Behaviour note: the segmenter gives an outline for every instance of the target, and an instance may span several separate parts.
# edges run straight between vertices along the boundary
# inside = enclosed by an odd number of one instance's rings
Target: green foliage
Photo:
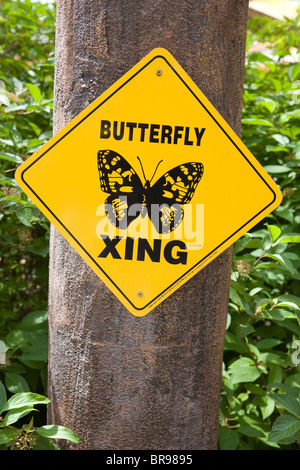
[[[54,450],[58,448],[51,439],[67,439],[73,442],[80,442],[73,432],[64,427],[43,425],[46,416],[45,409],[38,406],[48,404],[50,400],[43,395],[47,389],[47,347],[48,343],[47,296],[49,223],[19,188],[14,178],[15,168],[51,137],[54,63],[54,40],[55,6],[27,0],[0,1],[0,113],[0,251],[0,336],[6,347],[5,363],[0,366],[0,450]],[[39,424],[34,426],[33,413],[39,411],[36,420]]]
[[[242,140],[278,184],[283,194],[283,200],[279,208],[234,244],[234,254],[227,331],[225,340],[219,440],[220,449],[297,449],[300,442],[300,370],[298,356],[300,332],[300,244],[299,216],[300,199],[299,180],[300,152],[299,140],[300,128],[300,67],[298,61],[292,62],[292,53],[297,60],[300,41],[299,18],[292,20],[277,21],[266,18],[255,18],[249,21],[248,46],[246,61]],[[263,50],[259,52],[251,47],[259,42],[267,43]]]
[[[2,335],[8,332],[16,320],[21,318],[25,313],[46,308],[47,304],[48,251],[49,223],[36,207],[31,202],[25,194],[21,192],[14,178],[15,168],[51,137],[54,58],[54,36],[55,10],[54,6],[28,1],[14,0],[0,2],[0,58],[1,62],[0,79],[0,216],[1,223],[0,232],[0,330]]]
[[[31,390],[42,393],[47,390],[47,373],[48,351],[48,319],[46,310],[42,310],[28,313],[20,322],[18,322],[3,339],[6,347],[6,359],[5,363],[0,370],[0,378],[5,385],[7,390],[13,394],[15,393],[28,392]]]
[[[30,420],[29,424],[23,424],[19,429],[12,425],[25,416],[37,410],[33,407],[41,404],[46,405],[51,401],[44,396],[32,392],[16,393],[7,399],[5,387],[0,381],[0,450],[56,450],[57,446],[53,443],[51,439],[66,439],[78,444],[80,440],[70,429],[56,425],[34,426],[33,416]]]

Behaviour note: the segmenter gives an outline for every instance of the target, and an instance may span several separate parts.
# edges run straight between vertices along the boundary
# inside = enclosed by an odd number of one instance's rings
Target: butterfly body
[[[150,181],[148,180],[146,180],[143,190],[141,210],[141,217],[143,218],[147,215],[148,211],[148,207],[147,209],[150,192]]]
[[[126,229],[132,221],[136,219],[140,214],[143,219],[147,214],[159,233],[168,233],[172,231],[181,223],[184,213],[181,205],[190,203],[204,170],[202,163],[196,162],[185,163],[170,170],[162,176],[152,185],[150,180],[145,178],[145,184],[142,183],[138,175],[124,157],[111,150],[99,150],[98,155],[98,167],[101,190],[109,194],[105,204],[106,215],[113,225],[121,229]]]

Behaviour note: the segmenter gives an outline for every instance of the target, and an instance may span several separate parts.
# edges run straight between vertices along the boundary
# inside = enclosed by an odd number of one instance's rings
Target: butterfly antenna
[[[150,181],[150,184],[151,182],[154,177],[158,167],[163,160],[161,160],[157,165],[153,175]]]
[[[145,181],[147,181],[146,178],[143,168],[142,162],[141,161],[139,157],[137,155],[137,158],[140,163],[142,171]]]

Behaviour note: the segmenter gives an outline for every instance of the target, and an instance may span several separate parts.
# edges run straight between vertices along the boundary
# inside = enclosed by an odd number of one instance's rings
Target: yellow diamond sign
[[[280,204],[281,196],[278,187],[168,51],[161,49],[155,49],[91,104],[37,152],[18,168],[16,175],[17,183],[133,315],[144,316]]]

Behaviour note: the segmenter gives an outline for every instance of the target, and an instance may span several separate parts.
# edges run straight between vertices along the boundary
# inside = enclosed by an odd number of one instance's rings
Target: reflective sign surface
[[[280,204],[282,195],[275,183],[172,56],[165,49],[155,49],[82,112],[17,170],[16,177],[18,184],[133,315],[144,316]]]

